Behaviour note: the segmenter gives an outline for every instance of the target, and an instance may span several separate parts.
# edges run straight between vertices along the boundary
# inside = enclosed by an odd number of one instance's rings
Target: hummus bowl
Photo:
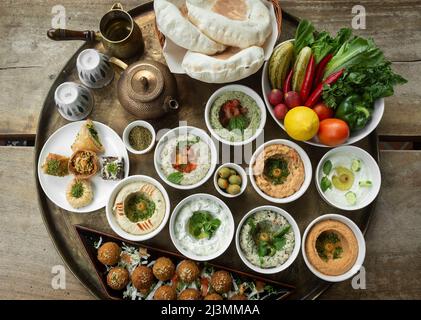
[[[236,248],[241,260],[251,269],[256,272],[264,274],[272,274],[280,272],[288,268],[295,260],[299,254],[301,240],[300,231],[297,224],[290,214],[278,207],[267,205],[256,208],[248,212],[242,219],[238,225],[235,238]]]
[[[198,128],[187,126],[183,126],[168,131],[159,141],[154,154],[154,163],[156,171],[162,180],[171,187],[182,190],[188,190],[196,188],[205,183],[212,175],[215,169],[217,162],[217,150],[213,141],[206,132]]]
[[[173,211],[170,219],[169,230],[171,239],[176,248],[185,256],[193,260],[200,261],[208,261],[216,258],[226,251],[233,239],[235,226],[232,214],[227,205],[221,199],[209,194],[194,194],[184,199],[177,205]]]
[[[321,197],[329,204],[339,209],[349,211],[362,209],[374,201],[380,191],[381,183],[381,173],[377,163],[371,155],[366,151],[360,148],[353,146],[341,146],[328,151],[322,158],[318,164],[315,174],[315,181],[316,187]]]
[[[214,92],[207,102],[205,110],[205,119],[206,125],[212,136],[219,141],[225,144],[235,146],[245,145],[255,140],[263,131],[266,121],[266,110],[264,102],[256,92],[250,88],[242,85],[233,84],[221,88]]]
[[[296,200],[302,196],[308,188],[311,182],[312,176],[312,167],[311,162],[306,152],[297,144],[291,141],[283,139],[275,139],[265,143],[258,148],[253,155],[250,162],[250,180],[253,187],[260,196],[269,201],[275,203],[288,203]]]
[[[350,278],[360,270],[365,259],[366,249],[364,237],[361,231],[355,223],[347,217],[336,214],[326,214],[315,219],[308,225],[304,233],[302,241],[302,252],[305,263],[312,273],[323,280],[331,282],[338,282],[346,280]]]
[[[347,145],[354,144],[359,141],[368,136],[371,132],[375,130],[379,124],[383,116],[385,107],[384,104],[384,98],[380,98],[374,102],[373,112],[371,119],[364,128],[360,130],[352,131],[349,138],[342,145]],[[285,131],[285,127],[283,121],[278,120],[275,115],[274,110],[272,106],[269,101],[268,95],[272,89],[269,79],[268,72],[269,74],[269,61],[266,61],[263,67],[261,83],[263,96],[266,106],[270,114],[275,122]],[[330,146],[321,143],[316,134],[316,136],[309,140],[303,142],[311,145],[330,148]],[[294,41],[294,39],[290,39],[283,42],[277,45],[274,49],[274,51],[285,42]]]
[[[111,228],[120,236],[125,239],[133,241],[142,241],[150,239],[157,235],[164,227],[168,220],[170,212],[170,202],[168,194],[162,185],[156,180],[150,177],[142,175],[135,175],[127,178],[119,182],[113,190],[108,200],[106,207],[106,214],[107,220]]]

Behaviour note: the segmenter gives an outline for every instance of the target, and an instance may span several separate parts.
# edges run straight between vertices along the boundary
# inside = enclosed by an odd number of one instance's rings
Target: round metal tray
[[[49,201],[38,183],[38,176],[36,176],[39,204],[44,222],[57,250],[68,267],[93,295],[99,298],[107,297],[86,254],[73,226],[79,224],[104,232],[111,232],[105,217],[105,208],[89,214],[71,213],[59,208]],[[179,112],[151,122],[157,132],[161,129],[178,127],[180,121],[187,121],[189,125],[198,127],[206,130],[203,113],[205,104],[211,94],[221,86],[202,83],[194,80],[185,75],[176,75],[181,106]],[[374,203],[363,210],[347,213],[342,212],[329,206],[319,196],[313,181],[308,190],[299,200],[281,207],[288,211],[296,220],[302,232],[314,218],[327,213],[341,213],[355,221],[365,233],[367,229],[370,217],[374,207]],[[39,121],[35,147],[35,166],[37,166],[38,157],[44,143],[51,134],[67,122],[57,113],[54,101],[54,92],[57,86],[65,81],[78,81],[76,66],[76,59],[79,52],[89,47],[103,50],[102,45],[85,43],[68,62],[52,86],[45,100]],[[104,89],[94,90],[95,106],[91,118],[109,125],[121,136],[126,125],[137,119],[122,108],[117,99],[116,87],[119,76],[118,70],[113,82]],[[314,299],[330,286],[317,278],[306,268],[301,253],[291,267],[285,271],[267,278],[294,285],[297,290],[289,297],[299,299]],[[165,63],[159,42],[155,32],[155,20],[152,1],[132,9],[130,13],[141,28],[145,42],[145,52],[143,57],[160,61]],[[253,189],[250,184],[245,193],[238,198],[225,200],[233,213],[236,225],[245,213],[256,206],[267,204]],[[153,153],[141,156],[130,155],[130,174],[144,174],[159,179],[153,165]],[[240,260],[233,242],[224,255],[213,262],[244,272],[251,272]],[[157,237],[144,243],[150,246],[170,251],[177,252],[170,239],[167,225]],[[280,41],[293,37],[298,20],[284,11]],[[265,140],[288,137],[269,116],[265,128]],[[378,148],[376,132],[356,145],[370,152],[378,161]],[[300,144],[310,156],[314,168],[327,149],[314,147],[306,144]],[[261,71],[250,77],[239,82],[252,88],[261,94],[260,80]],[[181,200],[192,192],[184,192],[167,187],[170,195],[172,208]],[[219,196],[211,180],[193,192],[202,192]],[[246,159],[252,155],[246,155]]]

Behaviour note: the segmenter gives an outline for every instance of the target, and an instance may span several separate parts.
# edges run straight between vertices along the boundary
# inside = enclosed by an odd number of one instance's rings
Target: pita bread
[[[245,48],[252,46],[262,46],[272,31],[271,19],[269,9],[259,0],[186,0],[189,19],[194,24],[204,33],[210,38],[217,42],[230,46]]]
[[[264,62],[264,50],[260,47],[255,46],[244,49],[236,49],[232,48],[225,52],[216,56],[210,56],[199,53],[188,51],[184,57],[182,64],[182,66],[186,73],[191,77],[198,80],[209,83],[223,83],[236,81],[247,77],[258,71]]]
[[[214,41],[198,30],[196,26],[191,23],[186,16],[187,14],[187,9],[185,5],[185,0],[154,0],[154,7],[158,29],[167,37],[179,46],[189,50],[206,54],[213,54],[225,50],[225,46]]]

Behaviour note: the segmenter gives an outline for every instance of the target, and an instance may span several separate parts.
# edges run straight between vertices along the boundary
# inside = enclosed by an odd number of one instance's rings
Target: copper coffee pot
[[[128,111],[140,119],[153,119],[158,118],[169,112],[179,109],[179,104],[176,99],[177,91],[177,84],[174,76],[164,64],[151,60],[141,60],[128,66],[125,62],[113,57],[109,61],[124,70],[118,82],[117,93],[120,104]]]

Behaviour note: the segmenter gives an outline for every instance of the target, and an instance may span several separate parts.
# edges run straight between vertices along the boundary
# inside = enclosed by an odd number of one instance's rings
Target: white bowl
[[[134,175],[126,178],[118,183],[113,190],[110,196],[106,206],[106,216],[109,224],[113,231],[123,238],[132,241],[144,241],[150,239],[154,237],[163,229],[167,222],[170,214],[170,202],[168,194],[164,187],[156,180],[148,176],[140,175]],[[159,227],[150,233],[143,235],[134,235],[127,232],[122,229],[116,220],[114,216],[113,209],[115,199],[119,191],[125,186],[136,181],[143,181],[151,184],[155,186],[162,194],[164,198],[166,207],[165,208],[165,214],[163,219]]]
[[[340,209],[349,211],[362,209],[374,201],[380,191],[381,183],[381,173],[378,164],[370,154],[363,149],[353,146],[341,146],[328,151],[322,158],[318,164],[315,174],[315,181],[316,187],[321,197],[329,204]],[[323,176],[322,168],[325,161],[329,158],[339,153],[346,154],[351,154],[362,161],[367,168],[367,171],[370,172],[370,179],[374,185],[367,189],[361,201],[352,206],[348,206],[342,205],[327,198],[325,193],[321,189],[320,182]]]
[[[177,249],[181,253],[188,258],[197,261],[208,261],[214,259],[218,257],[226,251],[230,245],[234,236],[234,232],[235,226],[233,217],[231,211],[227,205],[220,199],[212,195],[208,194],[194,194],[187,197],[180,201],[173,211],[171,215],[169,226],[169,230],[171,239],[174,245]],[[189,202],[194,201],[199,198],[204,198],[215,202],[221,206],[228,214],[229,218],[228,222],[230,225],[229,241],[228,241],[216,252],[212,254],[205,256],[196,254],[192,252],[186,250],[182,248],[175,237],[174,231],[174,227],[175,221],[180,210]]]
[[[253,209],[246,214],[242,219],[239,224],[237,228],[235,240],[236,246],[237,251],[242,261],[251,269],[256,272],[264,274],[271,274],[278,273],[286,269],[294,262],[298,255],[300,248],[301,240],[300,231],[296,222],[290,214],[284,210],[278,207],[268,205],[264,205]],[[281,265],[277,267],[271,268],[262,268],[255,265],[250,262],[244,255],[241,248],[240,243],[240,237],[241,229],[246,220],[252,215],[257,212],[267,210],[273,211],[282,215],[288,222],[291,226],[293,230],[295,238],[295,245],[293,250],[290,256],[287,261]]]
[[[265,105],[259,94],[250,88],[242,85],[232,84],[234,85],[228,85],[221,88],[214,92],[207,102],[205,110],[205,119],[206,125],[212,136],[219,141],[225,144],[233,146],[240,146],[245,145],[255,140],[263,131],[266,121],[266,110]],[[251,97],[256,103],[260,110],[261,118],[260,124],[256,131],[254,135],[247,139],[243,141],[232,142],[221,137],[213,128],[211,124],[209,115],[211,108],[214,102],[217,98],[223,94],[229,91],[238,91],[243,93]]]
[[[276,139],[267,142],[260,146],[255,152],[252,156],[250,163],[250,179],[251,183],[255,190],[260,196],[269,201],[275,203],[288,203],[296,200],[302,196],[308,188],[311,182],[312,176],[312,167],[311,162],[306,152],[297,144],[289,140],[281,139]],[[263,151],[265,147],[272,145],[276,145],[278,144],[285,145],[292,148],[296,150],[301,158],[304,166],[305,176],[303,184],[297,192],[288,197],[282,198],[275,198],[268,195],[261,190],[257,185],[253,172],[252,168],[259,154]]]
[[[247,184],[247,176],[246,172],[242,167],[237,164],[233,163],[227,163],[222,165],[215,171],[214,176],[214,185],[217,191],[223,196],[229,198],[234,198],[240,196],[246,190]],[[219,179],[218,173],[220,169],[224,168],[225,167],[235,170],[241,177],[242,181],[240,193],[239,193],[235,195],[230,194],[222,190],[218,185],[218,177]]]
[[[302,253],[305,263],[312,273],[321,279],[326,281],[333,282],[340,282],[346,280],[350,278],[358,272],[361,268],[365,259],[366,249],[364,236],[359,228],[353,221],[346,217],[341,215],[335,214],[327,214],[319,217],[312,221],[307,227],[304,233],[302,240]],[[338,276],[331,276],[325,275],[315,269],[312,264],[308,261],[307,256],[305,250],[305,243],[308,233],[315,224],[319,222],[327,219],[336,220],[345,224],[352,230],[357,240],[359,249],[358,254],[356,261],[354,265],[350,270],[343,274]]]
[[[343,145],[353,144],[361,140],[370,134],[377,127],[381,120],[383,116],[384,110],[384,98],[380,98],[374,102],[374,110],[372,116],[372,118],[363,129],[356,131],[352,132],[348,139]],[[263,68],[261,84],[262,86],[262,91],[265,103],[269,112],[276,123],[285,131],[283,121],[278,120],[275,116],[273,109],[268,99],[268,95],[272,89],[268,77],[268,66],[270,62],[266,61]],[[310,140],[304,142],[311,145],[322,147],[332,147],[321,143],[320,143],[316,134],[316,136]],[[281,43],[276,47],[278,47],[283,43],[289,41],[294,41],[291,39]]]
[[[123,133],[123,141],[128,151],[134,154],[140,155],[148,153],[154,146],[155,144],[156,139],[156,135],[155,131],[153,127],[150,123],[140,120],[139,120],[131,122],[124,130]],[[150,131],[152,135],[152,141],[151,143],[146,149],[142,150],[136,150],[132,148],[129,142],[129,135],[132,129],[137,126],[146,128],[146,129]]]
[[[215,144],[206,132],[201,129],[195,127],[187,126],[181,126],[183,127],[178,127],[169,131],[165,134],[162,137],[159,141],[157,146],[155,150],[154,159],[154,163],[155,169],[158,174],[163,181],[170,186],[177,189],[182,190],[190,190],[198,187],[204,184],[212,175],[215,169],[217,162],[217,150]],[[181,134],[185,135],[189,133],[199,137],[203,141],[207,142],[210,151],[211,161],[210,167],[208,172],[201,180],[194,184],[190,185],[181,185],[175,184],[167,180],[166,176],[162,173],[160,166],[160,155],[163,147],[168,140],[169,139],[177,137]]]

